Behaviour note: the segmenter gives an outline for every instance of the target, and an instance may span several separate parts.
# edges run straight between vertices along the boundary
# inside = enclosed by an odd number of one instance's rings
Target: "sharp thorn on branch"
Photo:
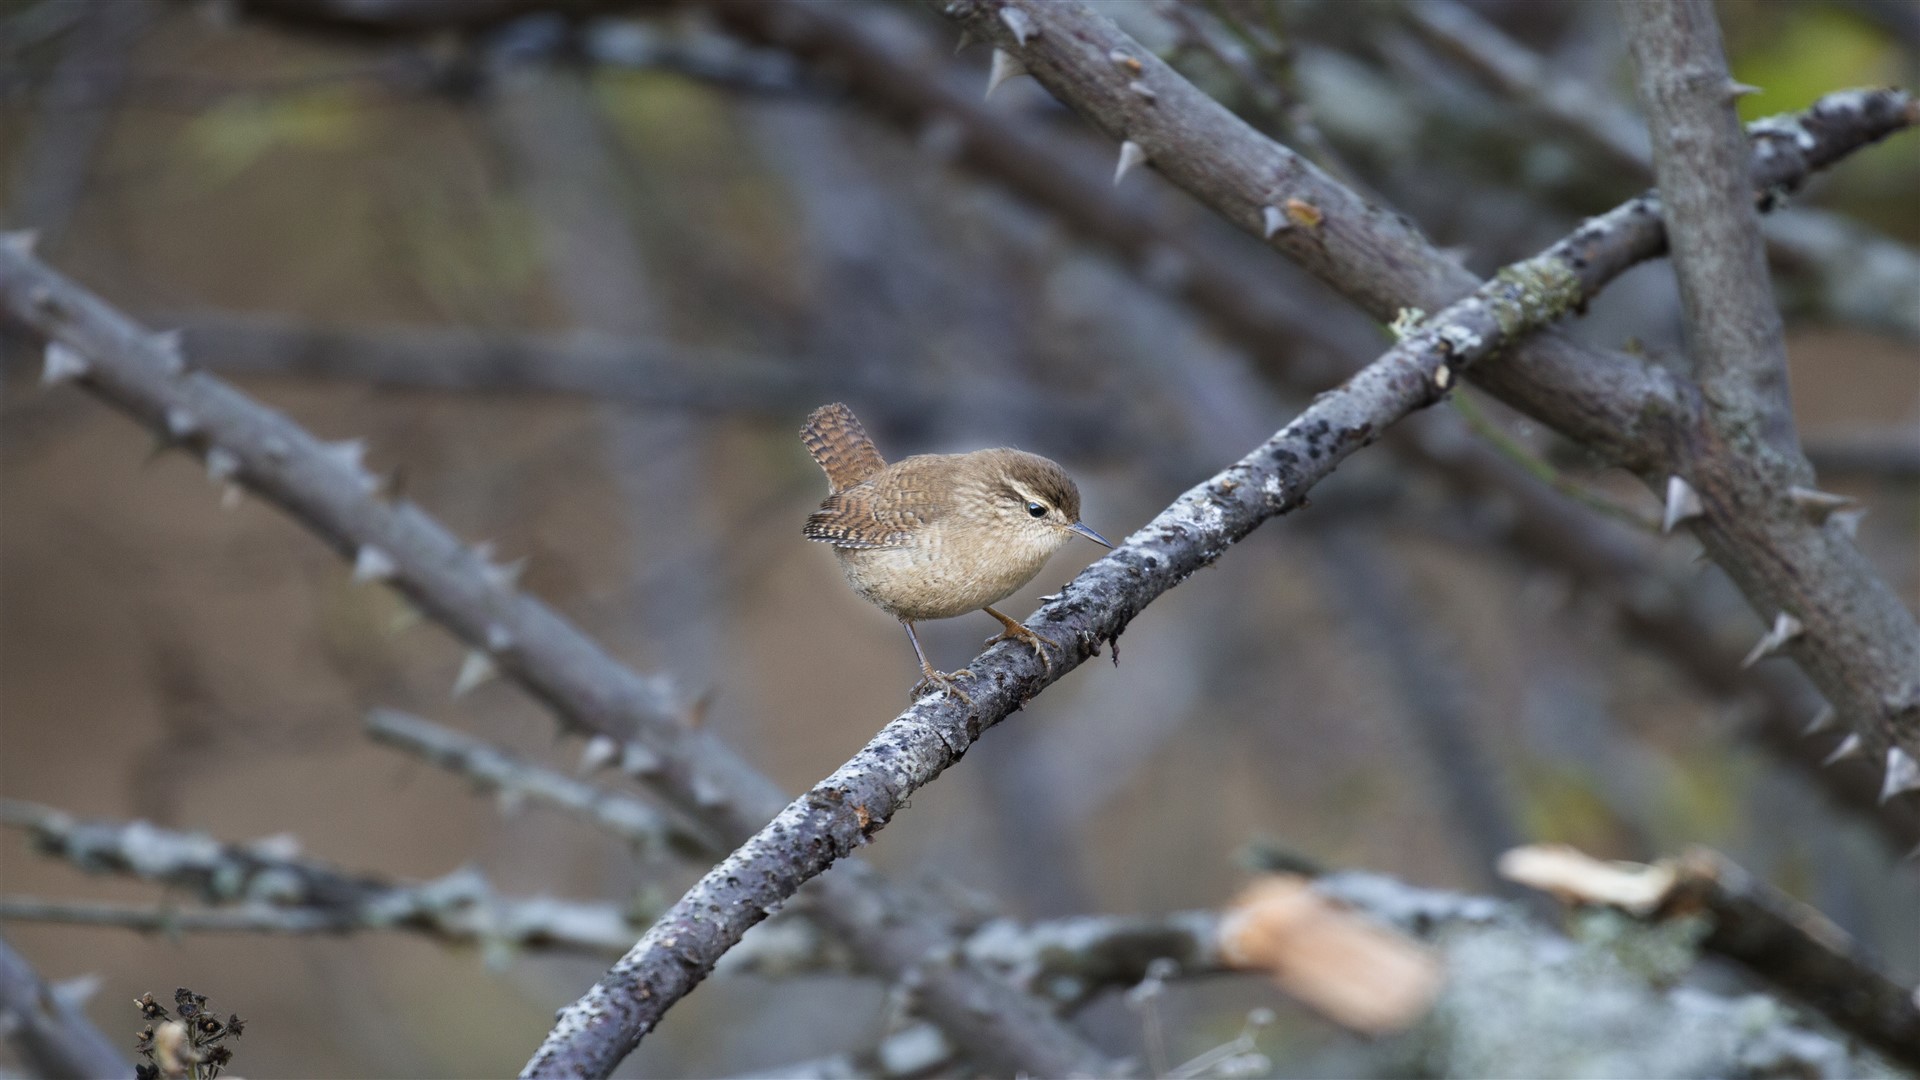
[[[1017,44],[1024,46],[1037,33],[1028,14],[1018,8],[1010,6],[1000,9],[999,18],[1013,34]]]
[[[38,234],[36,230],[26,229],[0,233],[0,245],[22,256],[32,256],[38,242]]]
[[[149,339],[156,350],[162,354],[166,371],[171,375],[181,375],[187,368],[184,346],[184,335],[181,329],[172,329],[153,333]]]
[[[43,385],[51,385],[80,378],[88,374],[90,370],[90,364],[79,352],[58,341],[49,341],[45,348],[43,369],[41,381]]]
[[[1863,751],[1863,739],[1855,732],[1846,736],[1822,762],[1822,766],[1829,766],[1858,755]]]
[[[1126,175],[1147,161],[1146,149],[1130,138],[1122,143],[1116,168],[1112,181],[1116,186],[1124,179]]]
[[[1127,89],[1131,92],[1142,99],[1150,103],[1157,101],[1157,93],[1149,86],[1139,79],[1128,82]]]
[[[493,660],[486,652],[479,650],[471,650],[466,654],[453,685],[451,695],[455,699],[460,698],[498,675],[497,668]]]
[[[1736,101],[1744,97],[1763,93],[1762,88],[1730,79],[1725,86],[1725,91],[1730,101]]]
[[[212,447],[205,453],[205,464],[209,480],[218,483],[226,483],[238,474],[241,464],[239,457],[231,451],[221,447]]]
[[[581,774],[590,774],[598,771],[613,763],[620,754],[620,746],[612,737],[604,735],[598,735],[588,740],[583,750],[578,770]]]
[[[1762,659],[1777,652],[1789,642],[1801,634],[1803,627],[1798,619],[1786,612],[1779,612],[1771,628],[1756,644],[1743,660],[1741,665],[1743,669],[1751,667]]]
[[[1268,205],[1262,207],[1263,237],[1270,240],[1279,233],[1289,228],[1290,223],[1279,206]]]
[[[970,29],[962,27],[954,51],[955,56],[960,54],[973,45],[978,43],[979,39]]]
[[[200,423],[193,413],[181,406],[167,408],[165,415],[165,424],[169,438],[177,441],[185,439],[200,431]]]
[[[1897,796],[1920,789],[1920,762],[1900,747],[1895,746],[1888,749],[1884,782],[1877,800],[1883,804]]]
[[[1012,78],[1028,74],[1027,68],[1016,56],[1004,50],[995,49],[992,56],[988,81],[984,97],[990,97],[1001,84]]]
[[[1831,727],[1837,716],[1837,710],[1831,705],[1825,705],[1815,713],[1802,732],[1803,737],[1811,735]]]
[[[1704,509],[1697,492],[1684,478],[1676,474],[1670,476],[1667,485],[1662,526],[1663,533],[1671,533],[1676,525],[1683,521],[1703,515]]]
[[[384,551],[372,545],[363,545],[357,550],[351,579],[355,583],[364,583],[389,580],[396,574],[398,567],[394,560]]]
[[[1823,524],[1836,512],[1854,507],[1858,502],[1852,497],[1799,486],[1789,488],[1788,496],[1791,502],[1810,520],[1817,525]]]

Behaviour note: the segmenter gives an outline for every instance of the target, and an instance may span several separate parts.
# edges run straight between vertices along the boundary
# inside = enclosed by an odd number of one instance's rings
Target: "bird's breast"
[[[959,531],[937,524],[921,531],[908,546],[878,549],[835,548],[848,583],[866,599],[898,618],[918,621],[954,617],[998,602],[1034,579],[1055,547],[1008,542],[973,531]]]

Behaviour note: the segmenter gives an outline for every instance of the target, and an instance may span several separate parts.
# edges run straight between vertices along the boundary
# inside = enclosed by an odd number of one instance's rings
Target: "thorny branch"
[[[1858,551],[1832,506],[1792,473],[1701,425],[1700,390],[1670,371],[1568,344],[1548,333],[1481,371],[1480,385],[1665,489],[1698,494],[1685,517],[1710,554],[1775,628],[1762,655],[1777,651],[1798,661],[1888,776],[1888,797],[1920,786],[1920,627]],[[1445,259],[1406,222],[1367,204],[1310,163],[1262,136],[1168,68],[1102,16],[1084,7],[1017,0],[946,0],[935,5],[977,37],[991,41],[1107,135],[1122,141],[1122,170],[1146,164],[1381,318],[1408,305],[1439,306],[1473,286],[1471,273]],[[1851,150],[1920,122],[1920,104],[1900,90],[1831,93],[1804,113],[1754,124],[1750,184],[1768,200]],[[1608,222],[1612,236],[1587,235],[1584,260],[1638,246],[1644,259],[1666,250],[1656,198],[1643,195],[1638,220]]]
[[[377,878],[351,875],[288,850],[286,842],[269,840],[250,845],[224,844],[207,835],[166,829],[144,822],[87,822],[48,807],[6,799],[0,802],[0,822],[29,830],[38,849],[89,872],[122,874],[192,892],[214,910],[175,909],[17,898],[0,898],[0,918],[113,925],[152,932],[197,931],[304,933],[397,929],[415,932],[449,943],[479,945],[491,952],[514,948],[538,948],[599,954],[617,951],[633,939],[634,915],[607,903],[500,898],[476,871],[462,869],[436,881],[402,885]]]
[[[721,955],[804,883],[882,829],[906,798],[958,759],[982,733],[1120,634],[1139,611],[1270,518],[1301,506],[1310,487],[1401,418],[1440,399],[1467,367],[1582,305],[1618,273],[1662,250],[1656,201],[1646,195],[1592,221],[1541,255],[1513,266],[1424,324],[1342,386],[1325,394],[1265,444],[1179,499],[1108,556],[1093,564],[1027,622],[1042,635],[1066,643],[1048,665],[1023,650],[995,648],[968,666],[975,676],[963,683],[972,705],[925,699],[894,720],[841,768],[793,803],[694,886],[590,992],[567,1009],[525,1070],[527,1075],[605,1075],[710,971]]]
[[[550,706],[568,727],[613,740],[622,771],[648,782],[679,810],[729,843],[751,835],[786,799],[775,785],[709,732],[682,723],[683,710],[664,682],[634,674],[544,604],[516,589],[517,567],[495,564],[491,551],[468,546],[410,501],[380,498],[381,483],[364,469],[359,442],[327,444],[206,372],[189,369],[175,337],[150,332],[33,257],[28,238],[17,234],[0,241],[0,307],[50,339],[47,375],[52,382],[73,378],[143,422],[168,442],[200,454],[215,482],[242,486],[273,501],[355,564],[357,577],[387,582],[474,648],[463,670],[468,680],[496,670],[513,678]],[[983,1063],[1042,1075],[1102,1071],[1106,1060],[1038,1002],[963,965],[929,969],[921,979],[923,1011]],[[848,940],[866,967],[895,979],[917,969],[929,952],[951,944],[941,905],[893,886],[858,862],[814,889],[818,918]]]
[[[111,1042],[89,1021],[73,995],[44,982],[28,962],[0,938],[0,1029],[30,1070],[54,1080],[93,1080],[98,1077],[127,1075],[132,1068]]]
[[[1376,346],[1370,333],[1343,333],[1341,320],[1295,298],[1278,266],[1240,258],[1209,236],[1095,175],[1064,141],[1003,110],[993,109],[937,77],[935,59],[826,3],[738,1],[712,9],[730,30],[794,51],[843,81],[858,101],[921,137],[924,144],[1007,186],[1133,266],[1178,265],[1179,274],[1148,274],[1152,282],[1193,307],[1259,359],[1267,373],[1304,395],[1324,390],[1326,377],[1302,362],[1303,353],[1322,352],[1347,361]],[[1419,425],[1389,434],[1382,445],[1466,498],[1496,498],[1514,509],[1507,539],[1529,557],[1570,572],[1597,597],[1620,609],[1619,624],[1712,693],[1723,695],[1759,689],[1767,703],[1760,722],[1765,745],[1796,764],[1840,806],[1863,814],[1903,852],[1920,841],[1920,814],[1897,806],[1875,811],[1881,784],[1877,771],[1857,761],[1823,769],[1829,751],[1800,741],[1800,730],[1812,712],[1786,678],[1761,670],[1745,683],[1734,677],[1738,660],[1713,647],[1711,628],[1665,580],[1644,552],[1531,480],[1495,451],[1466,436],[1453,416],[1430,412]],[[1811,168],[1816,162],[1768,153],[1777,169]],[[1793,188],[1805,177],[1781,172],[1779,183]]]

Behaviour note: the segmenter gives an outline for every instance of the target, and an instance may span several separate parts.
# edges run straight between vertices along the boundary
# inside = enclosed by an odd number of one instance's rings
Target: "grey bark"
[[[81,1008],[44,981],[26,960],[0,938],[0,1028],[28,1068],[52,1080],[97,1080],[102,1077],[131,1076],[134,1068],[87,1018]]]

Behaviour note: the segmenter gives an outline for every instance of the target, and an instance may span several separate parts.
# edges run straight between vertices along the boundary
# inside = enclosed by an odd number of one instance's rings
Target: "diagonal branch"
[[[361,466],[359,443],[328,444],[206,372],[188,370],[174,337],[150,332],[35,258],[24,235],[0,237],[0,308],[50,339],[48,377],[73,379],[121,408],[167,440],[202,456],[214,480],[242,486],[274,502],[356,565],[357,574],[385,581],[471,646],[469,670],[499,669],[550,706],[568,728],[613,740],[624,771],[649,783],[679,810],[729,844],[746,838],[786,801],[778,787],[710,732],[682,723],[683,708],[662,680],[644,678],[621,664],[542,602],[516,589],[514,569],[493,564],[489,552],[467,545],[410,501],[380,498],[380,484]],[[925,1013],[984,1064],[1041,1075],[1101,1071],[1106,1060],[1040,1002],[964,965],[921,967],[929,953],[951,946],[950,916],[935,903],[886,883],[870,866],[857,864],[816,888],[818,919],[849,942],[866,967],[895,979],[917,972]]]

